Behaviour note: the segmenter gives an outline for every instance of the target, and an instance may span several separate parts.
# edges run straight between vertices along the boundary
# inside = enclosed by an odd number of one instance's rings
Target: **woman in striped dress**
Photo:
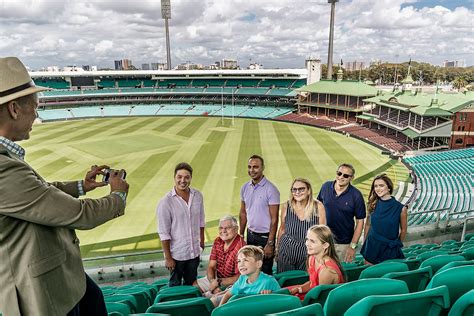
[[[317,224],[326,225],[326,219],[325,210],[323,204],[313,198],[313,193],[311,183],[307,180],[302,178],[298,178],[293,181],[290,190],[290,197],[288,201],[282,204],[281,211],[280,227],[278,232],[277,263],[277,273],[292,270],[302,270],[306,271],[307,251],[305,244],[306,234],[309,228]]]

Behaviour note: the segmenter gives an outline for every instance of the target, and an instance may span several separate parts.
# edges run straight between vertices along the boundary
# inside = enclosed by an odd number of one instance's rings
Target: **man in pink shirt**
[[[174,176],[175,185],[171,191],[165,195],[159,203],[157,209],[158,232],[162,245],[165,257],[165,266],[171,272],[169,286],[186,285],[192,285],[197,277],[197,269],[199,264],[201,251],[204,247],[204,230],[205,222],[203,200],[202,194],[197,190],[190,188],[193,170],[189,164],[183,162],[177,165],[175,169]]]

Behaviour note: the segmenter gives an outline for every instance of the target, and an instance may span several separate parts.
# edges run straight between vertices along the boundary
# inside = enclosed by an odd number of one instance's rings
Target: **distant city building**
[[[248,69],[252,70],[263,69],[263,65],[256,63],[251,63],[248,68]]]
[[[458,67],[465,67],[465,65],[464,60],[459,60],[451,61],[445,60],[443,63],[443,67],[447,68]]]
[[[209,70],[216,70],[220,68],[215,64],[211,64],[209,65],[204,67],[204,69]]]
[[[122,61],[123,60],[115,60],[114,63],[114,69],[117,70],[123,70]]]
[[[165,70],[166,68],[166,63],[151,63],[151,69],[154,70]]]
[[[354,61],[350,61],[352,62],[344,62],[343,68],[347,71],[359,71],[365,69],[366,67],[364,62]]]
[[[82,69],[85,71],[97,71],[97,66],[95,65],[82,65]]]
[[[133,68],[132,61],[128,59],[124,59],[120,60],[115,60],[114,62],[115,70],[129,70]]]
[[[218,68],[216,69],[220,69],[221,67],[221,62],[219,61],[217,61],[213,64]]]
[[[321,60],[316,58],[310,57],[308,59],[307,57],[305,64],[306,64],[307,74],[307,85],[320,81],[321,77]]]
[[[46,66],[46,71],[49,72],[57,72],[59,71],[59,67],[57,66],[48,66],[47,68]]]
[[[142,70],[150,70],[150,64],[148,63],[144,63],[146,64],[142,64],[141,67]]]
[[[71,65],[73,66],[64,66],[62,69],[62,71],[69,72],[79,71],[81,72],[85,70],[81,67],[77,67],[79,66]]]
[[[233,59],[223,59],[221,63],[221,68],[224,69],[238,69],[238,67],[237,60]]]
[[[204,68],[202,64],[197,64],[189,62],[185,62],[187,63],[182,63],[178,65],[177,65],[175,69],[180,70],[197,70],[202,69]]]

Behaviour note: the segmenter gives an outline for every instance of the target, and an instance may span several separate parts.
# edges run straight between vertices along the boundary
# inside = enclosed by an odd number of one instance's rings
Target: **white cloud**
[[[0,0],[0,56],[19,55],[32,69],[50,65],[85,64],[97,64],[104,67],[112,67],[115,59],[129,58],[137,65],[147,62],[165,61],[166,57],[164,23],[161,17],[160,0],[144,0],[132,2],[125,0]],[[251,60],[262,64],[266,67],[303,67],[305,58],[311,55],[326,59],[328,41],[329,7],[326,0],[260,0],[256,1],[240,0],[171,0],[172,14],[170,24],[172,59],[173,64],[188,61],[206,64],[225,58],[237,58],[244,67]],[[421,8],[418,0],[342,0],[336,4],[336,19],[334,60],[362,60],[369,61],[376,58],[393,61],[413,59],[439,64],[445,59],[465,59],[468,66],[473,64],[474,37],[473,30],[474,12],[468,0],[465,5],[454,9],[447,8],[442,0],[438,0],[435,6]]]

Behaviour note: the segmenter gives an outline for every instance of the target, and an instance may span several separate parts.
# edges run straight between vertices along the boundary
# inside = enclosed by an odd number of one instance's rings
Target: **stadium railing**
[[[467,225],[468,222],[474,220],[474,216],[472,216],[464,218],[463,224],[463,228],[461,236],[461,241],[465,241],[465,240]]]

